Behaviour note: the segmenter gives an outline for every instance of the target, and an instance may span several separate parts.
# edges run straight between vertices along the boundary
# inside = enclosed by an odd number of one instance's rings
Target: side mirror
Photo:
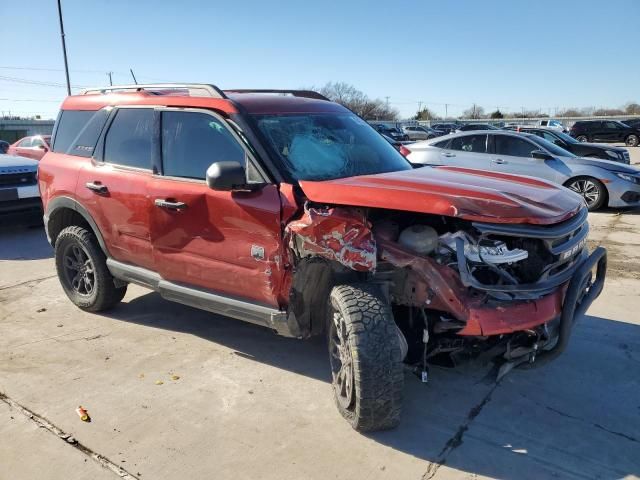
[[[542,150],[535,150],[531,152],[531,157],[537,159],[544,160],[548,160],[553,158],[551,155],[546,152]]]
[[[237,189],[241,189],[246,186],[246,174],[244,169],[240,163],[235,161],[219,161],[212,164],[207,170],[206,175],[206,179],[208,187],[217,191],[231,191]]]

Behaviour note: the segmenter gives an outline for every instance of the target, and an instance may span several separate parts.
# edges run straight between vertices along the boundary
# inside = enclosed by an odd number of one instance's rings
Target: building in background
[[[51,135],[55,121],[51,120],[19,119],[9,119],[5,117],[0,117],[0,139],[12,143],[23,137],[33,135]]]

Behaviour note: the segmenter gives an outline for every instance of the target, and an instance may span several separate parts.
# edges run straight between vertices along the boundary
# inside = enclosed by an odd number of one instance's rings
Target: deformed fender
[[[364,213],[358,209],[341,207],[313,208],[306,203],[302,217],[287,224],[285,228],[285,234],[290,248],[301,258],[312,256],[319,256],[339,263],[353,270],[364,272],[375,270],[377,253],[375,240],[369,223]]]

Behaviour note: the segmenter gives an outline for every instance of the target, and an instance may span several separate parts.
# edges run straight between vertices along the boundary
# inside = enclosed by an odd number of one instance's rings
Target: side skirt
[[[157,291],[165,299],[218,314],[242,320],[251,323],[273,329],[280,335],[291,337],[295,336],[291,331],[288,325],[286,312],[245,300],[239,299],[216,293],[163,280],[158,273],[153,271],[121,262],[108,258],[106,263],[112,275],[119,280],[136,284]]]

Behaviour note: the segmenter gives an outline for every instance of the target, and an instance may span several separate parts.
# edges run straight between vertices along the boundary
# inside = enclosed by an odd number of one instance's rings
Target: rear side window
[[[105,109],[95,112],[95,113],[72,143],[70,149],[66,152],[72,155],[87,157],[91,157],[93,155],[96,144],[109,115],[110,111]]]
[[[162,151],[163,175],[170,176],[197,179],[204,179],[207,169],[213,162],[222,161],[236,161],[245,167],[245,151],[232,134],[219,120],[208,114],[196,112],[184,112],[164,111],[162,115]]]
[[[539,147],[527,141],[520,138],[504,135],[495,135],[495,148],[496,154],[521,157],[529,157],[532,151],[539,149]]]
[[[85,111],[65,110],[61,112],[55,130],[55,135],[53,140],[52,151],[60,153],[66,153],[75,139],[91,118],[95,113],[95,111]]]
[[[487,153],[486,143],[487,145],[487,135],[469,135],[467,136],[459,137],[451,139],[451,144],[449,149],[453,150],[477,153]]]
[[[21,147],[31,147],[32,145],[33,138],[32,137],[28,137],[24,139],[16,146]]]
[[[447,148],[447,144],[450,142],[450,138],[446,140],[437,142],[432,145],[436,147],[439,148]]]
[[[150,109],[119,109],[105,137],[104,162],[138,168],[151,169],[151,158],[153,131],[153,119],[154,111]]]

